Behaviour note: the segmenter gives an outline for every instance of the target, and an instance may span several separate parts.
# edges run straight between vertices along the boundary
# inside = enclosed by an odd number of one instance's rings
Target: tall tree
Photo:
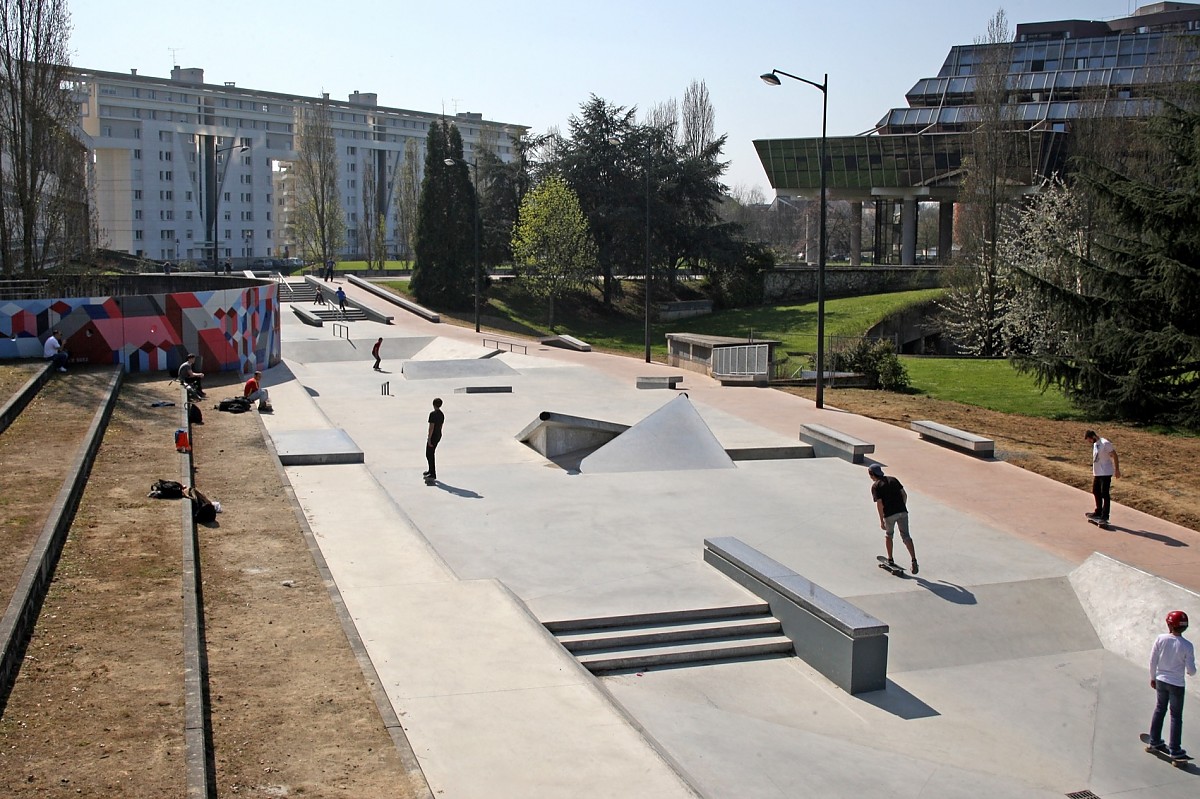
[[[1021,266],[1020,273],[1025,291],[1054,309],[1055,323],[1063,333],[1059,349],[1041,347],[1018,359],[1018,365],[1034,373],[1042,385],[1059,385],[1074,402],[1092,414],[1144,422],[1173,423],[1200,431],[1200,296],[1200,155],[1200,92],[1185,105],[1167,102],[1162,113],[1147,123],[1138,169],[1126,169],[1083,158],[1078,175],[1084,190],[1095,194],[1095,228],[1090,246],[1055,247],[1055,260],[1068,266],[1054,271]]]
[[[398,250],[401,258],[412,258],[421,187],[421,174],[420,145],[415,138],[409,138],[405,142],[399,180],[396,205],[397,213],[396,227],[398,242]]]
[[[961,246],[959,267],[951,273],[943,303],[945,324],[952,338],[971,354],[986,356],[1003,354],[1001,327],[1008,295],[999,276],[998,244],[1002,216],[1012,195],[1012,171],[1016,162],[1014,122],[1008,98],[1008,77],[1012,54],[1012,35],[1004,10],[999,10],[989,21],[986,35],[975,42],[976,65],[973,72],[975,127],[970,136],[970,154],[965,158],[964,173],[959,192],[960,213],[957,223]]]
[[[307,259],[323,263],[336,257],[345,246],[346,228],[339,187],[339,161],[328,103],[318,102],[298,108],[298,120],[295,144],[297,156],[294,166],[296,173],[296,209],[293,221],[293,236]]]
[[[474,295],[474,228],[475,196],[468,165],[463,158],[463,144],[458,128],[452,123],[434,121],[429,129],[415,236],[416,263],[411,284],[413,292],[420,302],[437,307],[460,309],[469,307]]]
[[[521,205],[519,219],[513,231],[512,244],[514,259],[522,265],[520,280],[532,294],[548,302],[548,327],[554,331],[554,302],[558,298],[582,285],[594,271],[596,264],[596,246],[590,234],[576,195],[560,177],[551,176],[528,193]]]
[[[685,92],[682,105],[682,117],[681,144],[686,158],[702,158],[716,140],[715,125],[715,110],[712,104],[706,84],[702,81],[693,80]]]
[[[491,151],[480,151],[476,154],[479,159],[481,222],[481,260],[485,267],[511,262],[513,257],[511,246],[513,228],[517,221],[521,204],[532,183],[530,153],[537,144],[536,139],[521,138],[513,144],[515,157],[506,163]]]
[[[70,20],[65,0],[0,0],[0,156],[0,257],[5,275],[36,273],[60,259],[78,254],[80,219],[87,231],[86,191],[83,161],[86,153],[74,134],[78,110],[70,94],[68,47]]]
[[[367,155],[362,162],[362,176],[361,197],[362,219],[359,226],[359,237],[360,247],[368,269],[383,269],[386,258],[386,217],[379,212],[380,198],[380,187],[374,161],[374,154],[367,150]]]

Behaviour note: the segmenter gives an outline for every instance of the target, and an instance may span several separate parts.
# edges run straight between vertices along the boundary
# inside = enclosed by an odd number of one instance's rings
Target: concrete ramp
[[[927,590],[897,592],[847,599],[890,625],[889,674],[930,669],[937,669],[1101,649],[1101,643],[1066,576],[960,588],[932,582],[924,583]]]
[[[452,379],[496,376],[501,377],[514,375],[518,373],[505,363],[494,359],[458,359],[454,360],[410,360],[405,362],[402,370],[406,378],[410,380],[435,379]]]
[[[734,463],[686,396],[680,395],[582,460],[579,469],[585,473],[612,473],[646,471],[673,471],[736,468]]]
[[[343,464],[364,463],[364,453],[344,430],[339,428],[284,431],[273,433],[273,438],[280,462],[285,466]]]
[[[1069,574],[1069,579],[1104,648],[1143,668],[1147,666],[1150,649],[1157,636],[1166,631],[1165,617],[1171,610],[1183,610],[1192,618],[1200,618],[1200,595],[1176,584],[1099,553],[1093,553],[1086,561]],[[1195,680],[1186,680],[1187,693],[1200,695],[1200,684]]]
[[[371,351],[376,339],[338,339],[287,341],[282,344],[282,357],[287,360],[305,364],[358,360],[372,360]],[[430,337],[405,337],[403,338],[385,338],[381,352],[385,362],[411,358],[422,350],[434,339]]]
[[[582,451],[589,452],[611,441],[617,436],[629,429],[627,425],[545,411],[515,436],[520,440],[548,459],[554,460],[568,454]]]

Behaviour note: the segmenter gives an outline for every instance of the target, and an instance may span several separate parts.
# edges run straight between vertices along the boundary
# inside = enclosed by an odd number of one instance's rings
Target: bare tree
[[[685,92],[682,107],[682,126],[681,137],[685,156],[691,158],[701,157],[716,139],[715,126],[715,113],[706,84],[702,81],[693,80]]]
[[[368,270],[378,268],[382,270],[386,259],[386,219],[379,211],[379,183],[374,162],[374,154],[369,152],[362,164],[362,184],[361,193],[362,221],[359,228],[359,240],[362,253],[366,261]]]
[[[405,144],[396,204],[397,212],[397,238],[399,239],[398,254],[401,258],[411,258],[414,240],[421,183],[421,156],[419,140],[410,137]]]
[[[49,264],[78,253],[80,234],[88,231],[84,159],[86,152],[74,134],[78,110],[70,94],[68,47],[70,20],[65,0],[0,0],[0,197],[0,257],[5,275],[38,272]]]
[[[326,103],[320,102],[299,108],[296,138],[297,159],[295,163],[297,180],[296,184],[297,204],[294,222],[294,239],[308,258],[322,263],[333,258],[345,245],[345,221],[339,190],[338,158],[329,109]]]

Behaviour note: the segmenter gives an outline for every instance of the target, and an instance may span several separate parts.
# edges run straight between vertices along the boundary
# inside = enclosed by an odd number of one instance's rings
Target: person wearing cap
[[[907,494],[898,478],[885,476],[882,466],[874,462],[868,469],[868,473],[872,480],[871,494],[879,515],[881,529],[885,531],[885,548],[889,565],[895,566],[893,558],[893,539],[895,528],[899,529],[901,538],[911,557],[911,571],[915,576],[919,571],[919,567],[910,533],[907,506]]]
[[[1111,501],[1110,493],[1112,480],[1120,477],[1119,458],[1114,446],[1110,441],[1100,436],[1093,430],[1087,430],[1084,435],[1084,439],[1092,444],[1092,464],[1093,478],[1092,491],[1095,501],[1095,511],[1086,515],[1090,518],[1107,523],[1110,517]]]
[[[1193,644],[1181,636],[1188,626],[1188,617],[1184,611],[1176,610],[1167,614],[1166,621],[1168,632],[1159,635],[1152,647],[1150,657],[1150,686],[1158,693],[1149,731],[1150,746],[1166,753],[1174,759],[1185,759],[1187,755],[1181,744],[1183,707],[1185,695],[1185,674],[1195,676],[1197,672]],[[1168,743],[1162,740],[1162,727],[1169,707],[1171,724]]]
[[[255,371],[252,377],[248,379],[244,386],[244,398],[252,402],[258,401],[258,407],[260,411],[266,410],[270,408],[269,398],[267,390],[260,386],[261,371]]]

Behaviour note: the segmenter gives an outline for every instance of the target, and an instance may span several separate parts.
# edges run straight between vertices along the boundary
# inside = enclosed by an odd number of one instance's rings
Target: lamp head
[[[765,83],[772,86],[777,86],[781,85],[781,81],[774,72],[772,72],[760,75],[760,79]]]
[[[446,158],[443,163],[447,166],[452,166],[455,164],[455,160],[450,158]]]

